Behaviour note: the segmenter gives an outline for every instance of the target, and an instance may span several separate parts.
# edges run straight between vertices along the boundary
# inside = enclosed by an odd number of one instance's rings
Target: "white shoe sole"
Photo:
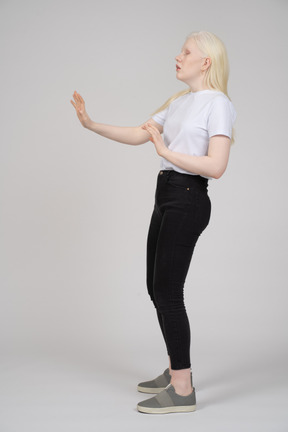
[[[140,411],[146,413],[153,413],[157,414],[168,413],[173,412],[171,413],[184,412],[192,412],[196,410],[196,405],[192,405],[190,406],[179,406],[152,408],[140,406],[137,406],[138,411]]]

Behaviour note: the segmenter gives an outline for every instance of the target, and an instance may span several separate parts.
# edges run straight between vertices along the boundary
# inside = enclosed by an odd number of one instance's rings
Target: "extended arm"
[[[85,102],[81,95],[78,92],[74,91],[73,96],[74,100],[69,100],[74,107],[77,115],[83,127],[109,139],[122,143],[126,144],[135,145],[144,144],[150,140],[150,134],[142,128],[142,125],[134,127],[125,127],[93,122],[87,113],[85,106]],[[151,117],[148,121],[156,127],[160,134],[163,132],[163,127],[159,124],[154,121]]]
[[[142,125],[134,127],[127,127],[117,126],[106,124],[93,122],[91,119],[85,126],[88,129],[100,135],[112,140],[122,143],[132,145],[139,145],[148,142],[150,138],[150,134],[146,131],[142,129]],[[161,134],[162,132],[162,127],[151,118],[149,122],[155,125],[158,129]]]

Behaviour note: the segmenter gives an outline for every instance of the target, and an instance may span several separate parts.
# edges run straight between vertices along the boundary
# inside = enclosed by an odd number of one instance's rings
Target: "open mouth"
[[[177,71],[181,69],[178,65],[176,65],[176,69]]]

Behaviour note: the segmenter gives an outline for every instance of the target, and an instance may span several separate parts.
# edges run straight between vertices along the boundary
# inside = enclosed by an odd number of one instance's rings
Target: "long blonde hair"
[[[203,83],[206,88],[206,85],[209,89],[223,92],[229,99],[231,101],[227,91],[227,85],[230,71],[227,53],[225,46],[221,40],[213,33],[206,31],[191,32],[186,38],[186,40],[192,37],[203,55],[211,58],[211,64],[205,74]],[[178,92],[170,97],[164,104],[151,114],[151,116],[165,109],[175,99],[185,94],[190,92],[190,89],[186,89]],[[231,144],[234,144],[235,131],[233,126],[232,129]]]

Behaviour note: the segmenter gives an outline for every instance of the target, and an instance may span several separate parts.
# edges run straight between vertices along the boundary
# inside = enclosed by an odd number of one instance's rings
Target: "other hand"
[[[147,122],[143,125],[142,126],[143,129],[150,133],[151,137],[149,140],[154,143],[154,145],[158,154],[158,155],[163,156],[163,154],[167,148],[159,131],[155,126]]]

